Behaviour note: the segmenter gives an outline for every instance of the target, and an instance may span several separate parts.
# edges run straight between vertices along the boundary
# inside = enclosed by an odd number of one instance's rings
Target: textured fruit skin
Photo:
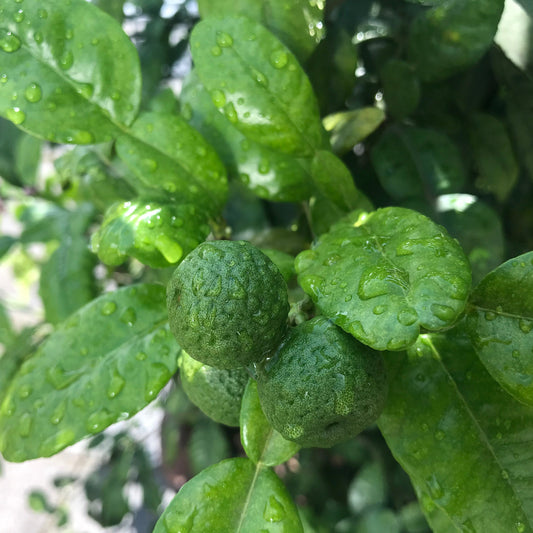
[[[187,256],[175,271],[167,289],[167,305],[171,330],[182,348],[193,358],[205,364],[222,369],[237,368],[260,361],[277,349],[285,333],[289,308],[286,283],[278,269],[266,255],[246,241],[215,241],[203,243]]]
[[[205,414],[216,422],[230,426],[238,427],[242,397],[250,376],[245,368],[231,369],[217,369],[204,364],[190,357],[186,352],[182,351],[180,356],[179,365],[180,377],[183,388],[189,399]]]
[[[324,317],[317,317],[292,329],[272,359],[259,366],[257,380],[259,398],[266,417],[275,429],[288,439],[307,447],[329,447],[355,436],[368,426],[377,420],[385,404],[387,393],[387,384],[385,368],[381,354],[360,343]]]

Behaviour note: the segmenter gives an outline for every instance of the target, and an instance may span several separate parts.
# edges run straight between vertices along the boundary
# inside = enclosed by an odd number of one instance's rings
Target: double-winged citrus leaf
[[[300,285],[313,299],[321,313],[362,342],[378,350],[401,350],[415,342],[422,328],[433,331],[451,326],[463,311],[471,283],[470,267],[464,253],[458,243],[448,235],[444,229],[416,211],[391,206],[371,213],[354,212],[337,224],[326,234],[322,236],[312,250],[304,251],[297,257],[295,265]]]

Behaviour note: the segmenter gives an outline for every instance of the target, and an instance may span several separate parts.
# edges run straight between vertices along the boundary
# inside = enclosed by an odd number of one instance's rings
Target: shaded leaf
[[[15,154],[15,167],[20,181],[26,186],[34,186],[36,182],[38,169],[41,157],[41,151],[42,141],[28,135],[23,135],[17,143]]]
[[[468,132],[472,149],[472,155],[478,175],[476,186],[480,191],[493,193],[501,203],[505,201],[518,179],[519,169],[508,133],[504,124],[497,118],[485,113],[476,113],[469,118],[468,125]]]
[[[202,18],[211,17],[223,17],[230,13],[242,15],[261,23],[280,39],[298,58],[303,64],[324,35],[323,24],[323,3],[306,0],[293,0],[289,3],[284,0],[199,0],[198,5]]]
[[[82,0],[73,0],[68,4],[60,0],[48,0],[45,7],[39,0],[25,0],[23,8],[16,2],[6,4],[0,16],[0,53],[2,69],[6,79],[0,91],[0,113],[22,129],[39,137],[61,143],[87,144],[111,140],[119,130],[133,121],[139,107],[141,82],[138,56],[134,46],[116,21],[89,3]]]
[[[385,472],[382,464],[378,461],[373,461],[363,465],[349,485],[347,494],[348,506],[353,515],[357,515],[371,507],[385,504],[387,497],[387,490]]]
[[[310,82],[294,56],[277,38],[261,25],[243,17],[207,18],[196,25],[191,35],[191,49],[196,70],[202,83],[210,93],[213,102],[235,127],[252,140],[278,151],[299,156],[310,156],[317,147],[323,146],[323,133],[316,100]]]
[[[389,207],[368,214],[355,211],[320,238],[312,250],[304,251],[297,256],[295,265],[299,283],[321,312],[339,326],[362,342],[377,350],[401,350],[416,342],[421,327],[433,331],[448,327],[455,322],[464,309],[471,282],[470,268],[464,253],[456,241],[449,236],[444,229],[417,212],[397,207]]]
[[[404,61],[395,59],[390,59],[383,67],[380,72],[380,76],[383,84],[383,90],[387,113],[396,119],[401,120],[410,115],[417,108],[421,94],[420,82],[412,65]]]
[[[324,127],[331,135],[330,139],[332,150],[339,155],[349,151],[357,144],[362,141],[377,129],[385,119],[385,113],[380,109],[373,106],[364,108],[336,113],[326,116],[323,120]]]
[[[475,2],[465,2],[461,0],[450,0],[420,14],[411,25],[409,35],[409,56],[414,63],[421,78],[425,81],[436,81],[444,79],[476,63],[489,48],[496,33],[499,20],[503,10],[504,0],[479,0]]]
[[[193,475],[196,475],[206,468],[229,457],[230,453],[228,442],[220,425],[210,420],[204,420],[196,423],[193,427],[187,449]]]
[[[235,458],[225,460],[208,468],[186,483],[164,512],[154,529],[154,533],[175,533],[181,531],[223,533],[231,532],[240,533],[267,531],[271,533],[298,533],[303,532],[297,509],[279,478],[272,471],[253,464],[249,459]]]
[[[99,432],[118,420],[131,416],[151,402],[177,369],[178,346],[166,326],[165,289],[162,285],[132,285],[101,296],[78,311],[56,329],[31,358],[24,363],[12,381],[0,409],[0,451],[7,460],[18,462],[38,457],[48,457],[85,437]]]
[[[439,131],[413,127],[402,127],[396,126],[386,130],[373,148],[371,154],[372,162],[381,183],[384,188],[394,199],[401,200],[415,196],[439,195],[459,191],[467,177],[458,148],[449,137]]]
[[[241,441],[247,455],[254,463],[267,466],[275,466],[288,460],[300,449],[299,445],[286,439],[270,425],[262,410],[257,391],[257,384],[256,380],[250,380],[245,390],[242,402],[240,420]]]
[[[533,333],[533,252],[529,252],[506,262],[487,275],[477,286],[470,297],[468,313],[468,327],[472,342],[480,359],[490,374],[499,384],[519,401],[533,405]]]
[[[215,152],[200,134],[178,115],[151,113],[144,113],[136,120],[131,129],[131,135],[121,135],[117,141],[117,153],[142,185],[148,189],[160,191],[167,199],[169,194],[179,194],[180,203],[201,204],[207,213],[215,216],[221,210],[226,200],[227,192],[227,182],[225,168]]]
[[[533,472],[530,450],[533,434],[533,410],[516,402],[499,387],[480,364],[468,340],[461,332],[454,331],[444,335],[424,335],[404,354],[392,354],[386,358],[390,386],[388,403],[378,423],[391,451],[409,475],[421,498],[423,507],[434,531],[438,533],[456,531],[512,531],[525,533],[533,531],[533,495],[531,491]]]

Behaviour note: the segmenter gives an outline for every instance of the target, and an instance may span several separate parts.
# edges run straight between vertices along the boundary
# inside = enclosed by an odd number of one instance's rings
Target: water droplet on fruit
[[[107,316],[111,315],[115,312],[117,308],[117,304],[115,302],[111,301],[106,301],[102,307],[101,311],[102,315]]]
[[[17,51],[21,46],[21,42],[19,38],[11,32],[3,30],[0,30],[0,47],[4,52],[11,53]]]
[[[270,61],[273,66],[278,69],[280,69],[284,68],[287,64],[289,59],[288,55],[285,51],[279,50],[281,51],[276,51],[272,53],[270,57]]]
[[[35,103],[41,100],[42,96],[42,91],[39,85],[35,83],[31,83],[25,90],[24,95],[27,101],[31,103]]]
[[[227,48],[232,46],[233,44],[233,39],[228,33],[218,31],[216,37],[216,41],[219,46],[223,48]]]
[[[15,107],[7,109],[6,113],[6,117],[16,125],[20,125],[24,122],[26,118],[26,114],[18,107]]]

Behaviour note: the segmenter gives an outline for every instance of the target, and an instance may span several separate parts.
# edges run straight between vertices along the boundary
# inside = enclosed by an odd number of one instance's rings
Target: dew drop
[[[522,332],[528,334],[533,328],[533,321],[525,319],[520,319],[519,322],[519,327]]]
[[[59,65],[61,69],[66,70],[70,69],[72,67],[73,63],[73,56],[71,52],[67,51],[61,58],[59,62]]]
[[[456,316],[456,313],[454,309],[446,305],[436,304],[431,304],[431,311],[433,315],[444,322],[448,323],[454,320]]]
[[[254,73],[254,76],[257,83],[265,87],[269,86],[268,85],[268,80],[264,74],[259,71],[256,70]]]
[[[71,40],[72,39],[74,34],[72,29],[67,29],[65,33],[65,37],[67,40]]]
[[[138,352],[135,357],[139,361],[145,361],[147,358],[147,354],[144,352]]]
[[[169,380],[171,377],[171,373],[165,365],[161,363],[151,363],[148,373],[144,396],[146,401],[150,401],[154,399]]]
[[[509,479],[509,475],[508,471],[504,470],[502,470],[501,473],[501,475],[504,480],[508,480]]]
[[[8,76],[6,74],[2,74],[0,77],[0,83],[7,83],[8,79]]]
[[[83,371],[78,369],[77,370],[67,371],[59,364],[49,367],[46,373],[46,380],[57,390],[61,390],[67,387],[79,379],[83,375]]]
[[[283,68],[287,65],[288,61],[288,54],[284,51],[280,50],[272,53],[270,57],[270,61],[273,66],[278,69],[282,69]]]
[[[433,475],[426,479],[426,484],[428,488],[430,494],[433,499],[437,500],[443,497],[444,492],[440,484],[434,475]]]
[[[39,451],[40,456],[44,457],[48,457],[57,453],[74,442],[75,438],[75,434],[73,430],[69,429],[63,429],[56,434],[46,439],[40,446]]]
[[[54,425],[56,425],[60,423],[63,419],[66,411],[66,407],[67,407],[66,401],[61,401],[57,406],[53,412],[50,418],[50,422]]]
[[[487,321],[492,321],[496,319],[497,318],[497,314],[491,311],[486,311],[488,312],[485,312],[484,316]]]
[[[21,9],[19,9],[13,16],[14,21],[17,23],[21,23],[25,19],[25,15],[23,10]]]
[[[234,124],[238,122],[238,116],[234,106],[233,103],[229,102],[224,107],[224,113],[226,117],[230,122]]]
[[[33,390],[31,386],[29,384],[25,384],[20,387],[20,388],[18,392],[19,398],[23,399],[27,398],[31,394]]]
[[[76,87],[76,91],[85,98],[90,99],[94,92],[94,87],[92,84],[88,83],[81,83]]]
[[[397,317],[400,324],[404,326],[410,326],[418,320],[418,316],[415,310],[410,308],[406,308],[399,312]]]
[[[43,39],[43,34],[40,32],[35,32],[34,37],[35,42],[39,44],[43,42],[44,38]]]
[[[135,310],[131,307],[128,307],[120,316],[121,321],[129,326],[133,326],[135,324],[136,320],[137,319]]]
[[[6,117],[16,125],[20,125],[24,122],[26,118],[26,114],[18,107],[15,107],[7,109],[6,113]]]
[[[33,420],[32,416],[28,413],[24,413],[20,418],[18,422],[19,435],[22,437],[28,437],[31,431]]]
[[[228,33],[218,31],[216,37],[216,41],[219,47],[226,48],[233,46],[233,39]]]
[[[107,396],[111,399],[115,398],[123,389],[126,383],[124,377],[119,374],[116,370],[112,377],[109,385],[107,391]]]
[[[444,431],[440,430],[438,430],[435,434],[435,439],[438,441],[442,441],[445,437],[446,436]]]
[[[218,46],[213,46],[211,49],[211,54],[216,57],[219,57],[222,53],[222,49]]]
[[[86,428],[88,432],[93,433],[97,433],[101,431],[107,427],[113,422],[114,422],[115,418],[108,410],[104,408],[90,415],[87,421]]]
[[[269,173],[270,169],[270,163],[268,159],[263,158],[260,162],[258,168],[259,173],[265,175]]]
[[[524,533],[526,528],[525,529],[525,524],[521,522],[517,522],[516,525],[516,529],[517,533]]]
[[[224,106],[226,102],[226,100],[225,96],[223,92],[219,90],[215,90],[211,92],[211,96],[212,100],[216,107],[220,108]]]
[[[279,522],[283,520],[286,514],[285,509],[281,502],[279,502],[275,496],[271,496],[265,506],[263,514],[264,519],[269,522]]]
[[[39,8],[38,13],[39,18],[44,19],[46,19],[48,16],[48,11],[45,9],[40,9]]]
[[[11,53],[17,51],[21,46],[21,42],[19,38],[11,32],[3,30],[0,30],[0,47],[4,52]]]
[[[386,311],[387,307],[384,305],[379,305],[373,308],[373,314],[377,315],[381,315],[382,314]]]
[[[117,308],[117,304],[115,302],[111,301],[107,301],[102,307],[101,311],[102,315],[107,316],[111,315],[115,312]]]
[[[42,96],[42,91],[39,85],[35,83],[31,83],[25,90],[24,95],[27,101],[31,103],[35,103],[41,100]]]

